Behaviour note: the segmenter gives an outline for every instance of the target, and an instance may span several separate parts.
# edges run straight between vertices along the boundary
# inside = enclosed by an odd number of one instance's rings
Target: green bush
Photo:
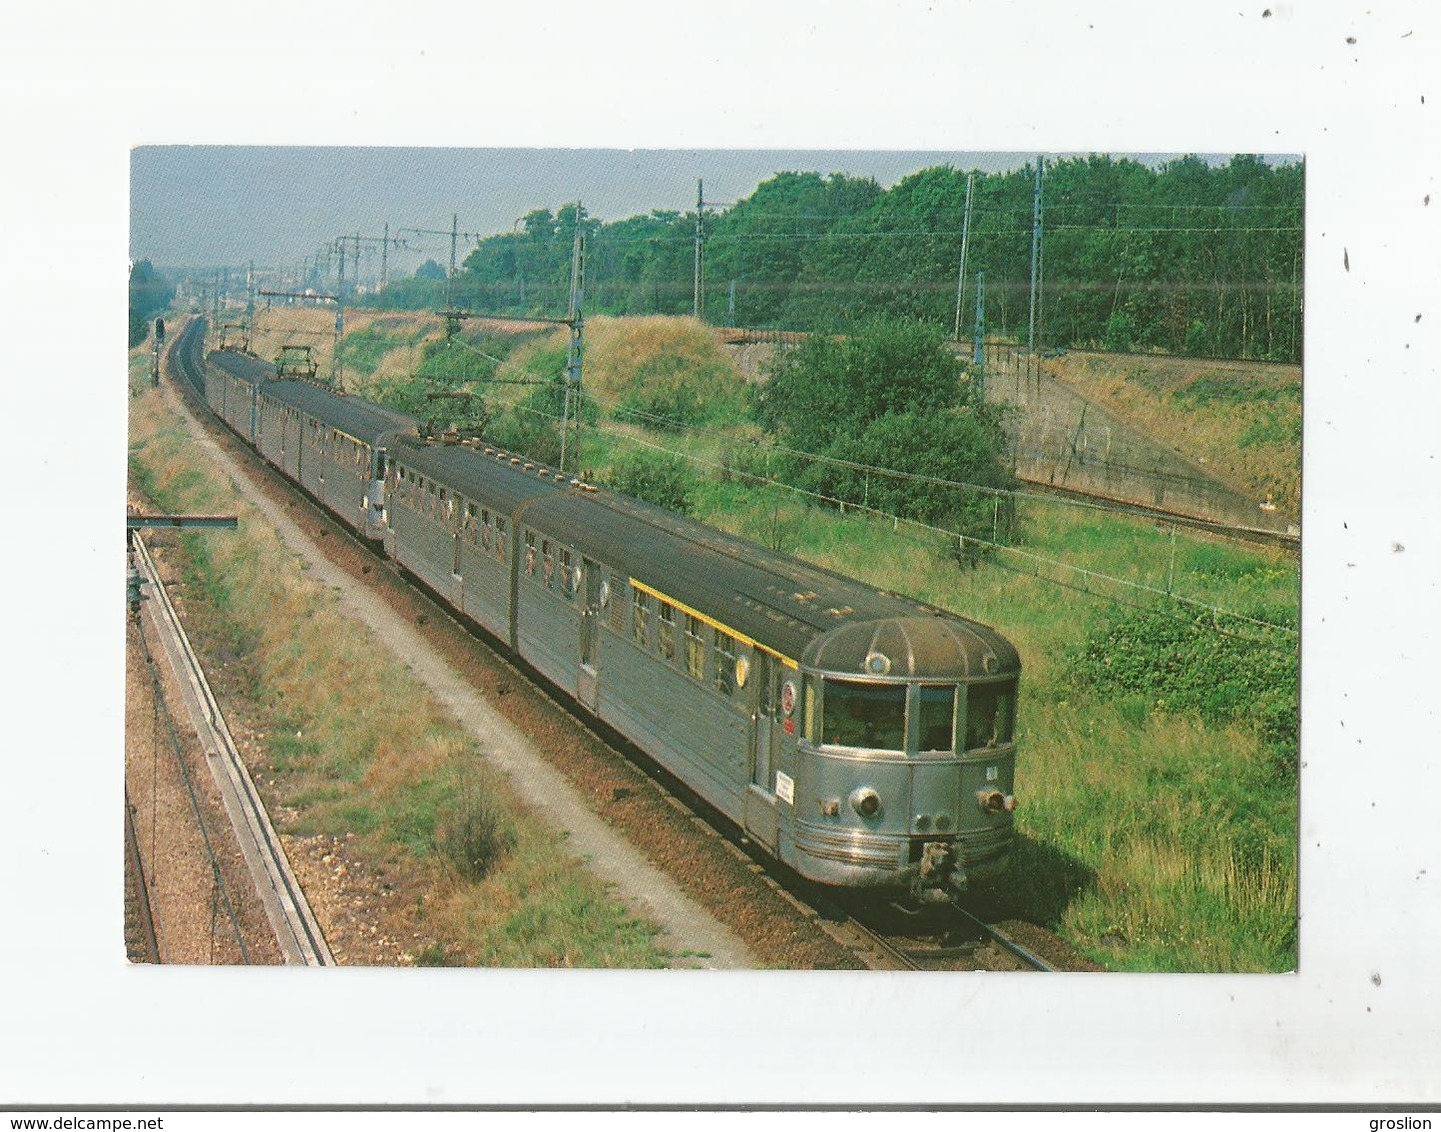
[[[1208,723],[1244,723],[1253,726],[1287,764],[1297,751],[1299,724],[1298,656],[1293,639],[1278,635],[1271,641],[1248,635],[1262,631],[1243,623],[1230,632],[1211,624],[1211,617],[1176,604],[1161,609],[1132,611],[1115,618],[1091,634],[1082,648],[1069,657],[1072,677],[1081,684],[1102,692],[1144,695],[1154,709],[1171,713],[1193,711]]]
[[[473,882],[481,881],[503,857],[515,847],[516,834],[503,815],[468,777],[461,775],[455,805],[436,822],[434,850],[462,879]]]
[[[990,488],[1007,488],[1012,481],[1004,462],[1006,442],[999,409],[982,401],[975,383],[964,379],[956,356],[938,329],[913,322],[872,320],[846,338],[813,337],[779,356],[755,405],[758,420],[783,446],[826,459],[814,460],[798,454],[776,462],[777,477],[811,492],[952,529],[967,536],[989,539],[1003,534],[993,494],[943,487],[927,480],[886,474],[886,470]]]
[[[698,483],[686,460],[677,456],[643,451],[630,454],[618,460],[606,478],[606,483],[617,491],[683,514],[692,513],[694,506],[694,494]]]

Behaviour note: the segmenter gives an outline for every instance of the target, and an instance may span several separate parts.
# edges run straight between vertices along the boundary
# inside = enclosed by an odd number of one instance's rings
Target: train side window
[[[922,752],[946,752],[954,750],[954,731],[956,692],[955,686],[923,686],[918,689],[918,724],[917,749]]]
[[[528,577],[534,577],[536,569],[537,556],[535,532],[527,531],[525,537],[526,552],[525,557],[525,569]]]
[[[632,593],[632,632],[635,643],[642,648],[648,647],[649,639],[649,596],[640,590],[635,588]]]
[[[966,709],[965,748],[970,749],[988,747],[1010,742],[1012,737],[1015,694],[1015,686],[1013,682],[998,684],[971,685],[967,690]]]
[[[480,545],[485,550],[489,550],[492,542],[492,532],[491,517],[488,509],[482,509],[481,514]]]
[[[815,729],[816,715],[816,681],[807,675],[803,679],[802,690],[802,723],[801,728],[803,737],[812,743],[816,741]]]
[[[561,549],[561,590],[568,599],[572,597],[576,591],[578,570],[572,566],[572,555],[570,549]]]
[[[735,637],[716,629],[714,641],[715,665],[715,685],[718,691],[727,696],[731,696],[735,694],[736,644]]]
[[[549,540],[543,540],[541,545],[542,549],[544,581],[547,588],[554,588],[554,557]]]
[[[612,631],[619,634],[624,632],[625,625],[626,595],[626,579],[613,573],[609,577],[608,602],[601,603],[608,608],[609,625]]]
[[[827,679],[824,698],[823,742],[834,745],[898,752],[904,751],[906,686],[902,684],[878,684],[853,681]]]
[[[506,560],[508,548],[507,526],[505,517],[496,516],[495,521],[497,559],[502,562]]]
[[[474,503],[465,502],[465,510],[464,527],[469,541],[474,545],[477,541],[477,510]]]
[[[657,643],[658,651],[662,658],[669,660],[673,659],[675,655],[675,612],[674,607],[667,603],[661,602],[659,608]]]
[[[685,614],[686,666],[688,674],[698,680],[704,679],[705,667],[704,625],[698,617],[690,614]]]

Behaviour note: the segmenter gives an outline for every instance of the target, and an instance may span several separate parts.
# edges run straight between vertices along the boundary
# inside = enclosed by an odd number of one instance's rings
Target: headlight
[[[976,795],[978,805],[983,812],[990,813],[1010,812],[1015,810],[1016,804],[1014,796],[1005,794],[996,789],[981,789]]]

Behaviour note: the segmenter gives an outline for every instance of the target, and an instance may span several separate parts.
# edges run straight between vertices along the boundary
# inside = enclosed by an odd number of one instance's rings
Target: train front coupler
[[[968,890],[968,881],[964,867],[959,863],[954,842],[928,842],[923,845],[920,861],[916,864],[911,886],[911,896],[921,904],[940,904],[949,902]]]

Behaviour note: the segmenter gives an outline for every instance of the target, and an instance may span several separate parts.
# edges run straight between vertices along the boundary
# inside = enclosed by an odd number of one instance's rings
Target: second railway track
[[[710,816],[708,808],[641,753],[622,741],[618,755],[646,775],[663,800],[685,816],[686,824],[702,829],[705,836],[725,845],[757,878],[788,904],[816,922],[827,937],[854,956],[861,965],[884,970],[1050,970],[1057,969],[993,925],[971,918],[966,942],[943,948],[905,937],[891,937],[807,896],[804,883],[797,887],[787,884],[770,862],[750,856],[744,847],[747,838]],[[476,637],[469,627],[461,624],[442,606],[432,604],[428,591],[424,599],[439,615],[438,620],[449,621],[530,687],[536,696],[558,707],[593,735],[597,734],[589,723],[528,674],[509,652],[496,652],[496,645]],[[331,534],[338,533],[372,562],[389,563],[337,522],[260,460],[247,458],[246,467],[292,499],[304,500],[311,518]],[[381,573],[413,583],[400,569],[371,572],[363,567],[373,583]],[[599,741],[615,752],[616,739],[598,734]],[[207,417],[207,428],[220,432]],[[1058,948],[1068,950],[1057,938]]]

